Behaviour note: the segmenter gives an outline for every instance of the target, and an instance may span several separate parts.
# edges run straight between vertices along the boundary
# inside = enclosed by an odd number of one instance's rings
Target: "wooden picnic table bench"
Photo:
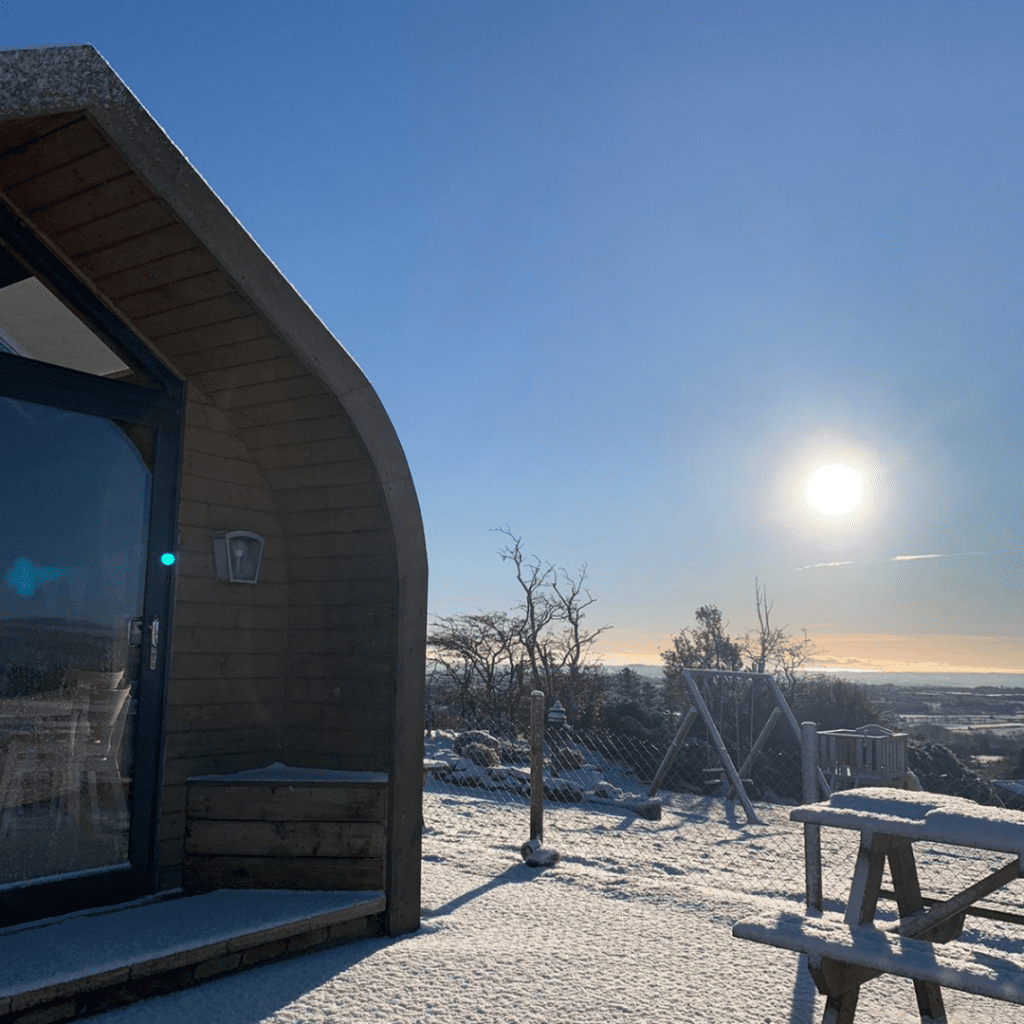
[[[1024,1005],[1024,971],[1018,958],[1008,953],[957,941],[941,944],[907,937],[869,925],[850,925],[838,914],[807,915],[791,909],[783,909],[735,924],[733,936],[807,954],[810,971],[819,990],[826,995],[840,996],[882,974],[891,974],[925,983]]]
[[[734,925],[734,936],[804,953],[817,989],[827,997],[823,1024],[849,1024],[854,1020],[860,985],[884,973],[913,979],[922,1022],[946,1022],[942,986],[1024,1005],[1024,966],[1019,956],[959,940],[966,915],[977,911],[976,903],[1020,878],[1024,839],[1024,813],[984,807],[962,799],[931,794],[874,788],[835,793],[827,802],[794,808],[790,818],[810,824],[859,830],[860,844],[845,915],[797,912],[791,907]],[[922,896],[912,844],[920,840],[1014,855],[1007,863],[946,900],[929,900]],[[887,860],[901,921],[887,929],[876,927],[875,916]],[[1020,915],[1002,915],[1007,919],[1024,922]]]

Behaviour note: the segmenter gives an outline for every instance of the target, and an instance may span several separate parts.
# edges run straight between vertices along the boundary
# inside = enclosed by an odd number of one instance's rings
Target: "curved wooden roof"
[[[179,842],[167,785],[183,785],[185,773],[249,767],[274,748],[306,766],[382,770],[402,780],[391,796],[391,873],[416,867],[417,881],[405,885],[408,907],[390,906],[389,914],[418,921],[418,839],[427,563],[421,516],[407,461],[392,423],[365,375],[94,48],[78,46],[0,52],[0,199],[188,388],[174,664],[171,679],[163,836],[165,845]],[[226,596],[217,592],[209,545],[210,530],[246,526],[267,534],[266,585]],[[232,676],[253,682],[251,721],[233,710],[234,732],[223,731],[215,713],[196,714],[189,694],[201,692],[211,701]],[[249,511],[247,523],[230,522],[232,509]]]

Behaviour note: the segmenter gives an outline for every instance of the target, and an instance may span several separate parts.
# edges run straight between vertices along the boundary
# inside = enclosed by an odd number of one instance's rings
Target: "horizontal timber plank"
[[[184,446],[186,450],[203,454],[238,459],[253,464],[252,456],[242,441],[235,433],[195,426],[187,423]]]
[[[289,591],[290,603],[297,607],[310,606],[335,606],[339,607],[357,605],[365,603],[384,603],[397,601],[398,593],[397,583],[393,578],[372,580],[333,580],[295,581]]]
[[[319,394],[298,399],[287,399],[280,401],[271,401],[248,407],[235,413],[235,421],[247,439],[249,431],[254,431],[256,435],[252,441],[256,445],[279,443],[275,441],[273,428],[279,425],[292,425],[308,420],[335,420],[346,423],[350,434],[356,433],[347,414],[338,399],[330,393],[324,392]]]
[[[228,773],[243,771],[273,763],[279,755],[279,750],[256,750],[231,754],[209,755],[170,758],[166,759],[163,779],[165,785],[186,784],[189,778],[197,774]]]
[[[219,888],[337,890],[351,889],[358,890],[383,888],[384,880],[383,860],[356,858],[271,858],[249,857],[207,857],[191,855],[185,858],[183,884],[186,891],[206,891]]]
[[[114,147],[107,146],[10,188],[7,193],[11,200],[31,217],[63,202],[73,201],[76,197],[108,182],[113,182],[133,172]]]
[[[312,654],[290,653],[287,663],[288,678],[300,680],[304,678],[327,679],[357,679],[368,685],[393,682],[395,668],[393,658],[389,656],[352,656],[333,654]]]
[[[164,287],[212,272],[220,273],[216,263],[205,249],[194,242],[191,247],[101,276],[95,283],[117,306],[133,297],[143,299],[147,295]],[[126,316],[134,316],[130,303],[126,308]]]
[[[236,289],[226,275],[216,269],[209,269],[204,272],[192,274],[185,278],[164,283],[141,292],[124,296],[117,303],[119,311],[136,322],[141,322],[146,317],[176,309],[184,305],[214,298],[233,293]]]
[[[168,706],[166,720],[166,729],[169,733],[193,730],[198,732],[213,729],[255,728],[260,730],[274,732],[281,724],[281,711],[280,706],[283,694],[277,693],[273,699],[258,701],[253,698],[246,702],[193,704],[176,704]]]
[[[328,732],[328,743],[340,730],[351,729],[355,723],[361,727],[387,729],[387,717],[379,706],[367,703],[331,704],[290,700],[285,700],[280,707],[280,720],[285,727],[293,730],[291,735],[295,736],[294,727],[303,730],[303,742],[307,749],[310,744],[322,746],[325,738],[322,734]]]
[[[216,396],[217,405],[226,410],[241,409],[305,397],[325,394],[326,390],[323,384],[309,373],[301,376],[233,387],[230,391],[221,393]]]
[[[52,235],[58,234],[70,228],[135,206],[153,197],[152,191],[124,165],[121,175],[108,177],[99,184],[71,196],[46,205],[38,204],[38,187],[35,192],[32,216],[33,223],[42,230]]]
[[[191,602],[187,602],[176,607],[174,622],[175,626],[216,628],[245,630],[254,629],[286,630],[288,621],[288,612],[286,607],[247,604],[199,605]]]
[[[223,502],[184,498],[180,508],[180,521],[190,527],[217,530],[236,528],[239,522],[247,522],[246,527],[267,537],[282,537],[284,532],[281,519],[273,509],[262,509],[258,510],[242,505],[233,505]]]
[[[113,246],[102,251],[80,257],[76,262],[83,273],[91,279],[104,277],[134,267],[195,248],[197,243],[195,238],[185,227],[175,223]]]
[[[396,619],[396,608],[394,602],[362,602],[351,605],[299,605],[293,602],[289,606],[289,616],[294,628],[301,628],[309,630],[375,628],[388,630],[394,627]]]
[[[268,470],[289,470],[306,466],[335,463],[345,465],[355,462],[370,462],[368,452],[360,439],[349,436],[297,441],[290,443],[279,443],[274,446],[260,449],[260,464]],[[313,475],[310,481],[304,480],[298,485],[307,487],[309,482],[317,482],[321,477]],[[289,486],[283,483],[279,486]]]
[[[186,831],[186,814],[184,808],[172,811],[162,806],[160,820],[160,833],[161,841],[165,840],[175,843],[183,843]]]
[[[384,657],[394,648],[396,642],[394,627],[350,627],[346,629],[338,628],[330,631],[301,629],[301,623],[292,617],[293,625],[287,637],[289,655],[295,657],[306,655]]]
[[[23,146],[32,141],[81,119],[83,115],[78,110],[59,114],[43,115],[36,117],[13,118],[0,124],[0,155]]]
[[[353,483],[341,485],[331,481],[325,481],[322,485],[283,490],[276,493],[275,500],[277,509],[281,512],[304,512],[333,509],[377,507],[387,509],[380,483]]]
[[[356,709],[380,706],[387,701],[387,686],[379,679],[372,679],[362,675],[349,677],[336,675],[322,678],[288,676],[284,690],[295,704],[319,704],[325,706],[335,706],[345,709]],[[292,662],[289,658],[288,667],[292,669]]]
[[[193,602],[201,605],[214,604],[232,604],[286,607],[288,603],[288,587],[284,584],[266,584],[262,582],[257,586],[245,586],[225,584],[218,581],[209,576],[202,577],[179,574],[176,584],[176,607],[181,607],[183,602]]]
[[[218,393],[257,384],[269,383],[278,384],[288,379],[308,377],[308,371],[295,357],[288,355],[206,372],[201,372],[193,375],[197,383],[218,402]]]
[[[163,865],[180,864],[184,862],[184,837],[180,835],[173,838],[166,838],[161,834],[159,845],[159,862]]]
[[[379,505],[339,509],[318,509],[310,511],[281,512],[279,516],[282,533],[289,538],[294,538],[343,533],[372,532],[381,531],[390,533],[390,523],[385,509]]]
[[[335,731],[317,732],[287,728],[284,733],[286,746],[294,756],[310,762],[314,757],[337,758],[339,750],[344,750],[350,764],[374,767],[374,758],[384,760],[388,754],[388,748],[381,743],[382,733],[376,731],[376,723],[369,723],[365,726],[356,721],[354,731]]]
[[[367,454],[360,452],[359,456],[343,461],[332,460],[316,461],[312,457],[307,464],[300,458],[296,465],[284,468],[268,468],[263,471],[271,487],[278,492],[293,489],[302,489],[327,484],[337,487],[346,487],[357,485],[374,484],[378,479],[377,470]]]
[[[85,117],[81,117],[42,136],[33,138],[6,152],[0,164],[0,188],[6,189],[71,162],[91,152],[105,148],[109,145]]]
[[[249,363],[288,356],[288,349],[275,334],[266,334],[241,341],[206,346],[199,350],[174,355],[175,365],[182,372],[191,376],[245,365]]]
[[[284,653],[288,646],[288,632],[284,629],[237,629],[188,626],[181,627],[175,622],[174,631],[174,644],[177,651],[185,651],[195,654],[216,654],[232,656],[239,654],[263,654]]]
[[[187,788],[186,784],[181,783],[173,785],[164,785],[161,790],[161,813],[179,813],[184,814],[186,805],[186,796]]]
[[[220,678],[202,679],[172,679],[168,688],[168,716],[172,708],[199,707],[205,705],[216,706],[236,704],[244,705],[254,701],[269,704],[280,700],[283,692],[282,679],[269,679],[227,680]]]
[[[191,818],[184,832],[186,854],[229,856],[380,858],[385,854],[385,834],[383,824],[375,822],[273,821],[232,821]]]
[[[198,732],[192,730],[174,731],[168,730],[166,734],[167,760],[190,758],[209,757],[277,750],[279,742],[279,730],[273,725],[252,727],[233,727],[205,730]]]
[[[73,257],[104,252],[115,246],[144,239],[152,233],[177,223],[176,219],[166,204],[154,197],[140,203],[85,224],[73,226],[56,234],[54,238],[61,249]]]
[[[350,420],[342,412],[337,402],[322,415],[309,418],[308,409],[301,408],[306,402],[297,400],[291,403],[283,403],[284,407],[290,409],[295,419],[280,420],[272,424],[239,429],[247,445],[270,451],[276,448],[306,443],[318,443],[346,439],[358,440]]]
[[[215,481],[226,481],[236,484],[258,487],[265,487],[265,479],[259,468],[248,458],[231,458],[220,455],[213,455],[200,451],[185,449],[183,461],[183,474]]]
[[[226,657],[222,654],[194,653],[175,651],[173,657],[174,677],[184,679],[206,679],[219,677],[228,680],[242,680],[252,678],[270,678],[281,677],[287,660],[281,654],[265,654],[243,653]]]
[[[289,575],[293,581],[312,581],[342,579],[390,579],[396,575],[396,567],[394,557],[389,554],[372,555],[328,556],[289,559]]]
[[[385,820],[387,801],[387,783],[335,782],[317,784],[279,783],[255,784],[251,781],[219,782],[192,779],[188,784],[187,813],[190,820],[257,821],[279,822],[296,821],[335,822],[381,822]]]
[[[370,529],[345,531],[335,530],[314,535],[289,536],[284,539],[284,548],[288,559],[298,559],[316,557],[345,557],[369,555],[381,555],[394,558],[394,540],[390,531],[383,529]]]
[[[164,335],[176,335],[198,328],[215,325],[252,315],[255,311],[249,302],[234,290],[217,296],[203,298],[196,296],[186,303],[160,312],[156,312],[136,319],[137,326],[146,336],[157,341]]]
[[[273,332],[265,320],[256,313],[216,324],[200,327],[172,335],[166,335],[160,338],[158,348],[173,360],[182,355],[215,346],[239,343],[271,335]]]
[[[190,501],[204,501],[244,509],[250,508],[265,511],[273,511],[275,506],[268,490],[264,487],[230,482],[185,474],[182,479],[181,488],[183,498]]]

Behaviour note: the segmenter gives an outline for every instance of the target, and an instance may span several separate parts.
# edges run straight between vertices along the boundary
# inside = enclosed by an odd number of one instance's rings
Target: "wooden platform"
[[[196,896],[179,896],[88,912],[0,931],[0,1023],[66,1021],[199,984],[216,976],[355,939],[382,934],[385,897],[381,891],[342,892],[221,890]]]

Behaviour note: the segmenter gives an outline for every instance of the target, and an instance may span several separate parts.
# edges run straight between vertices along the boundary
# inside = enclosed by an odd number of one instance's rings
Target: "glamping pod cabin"
[[[376,394],[359,369],[93,47],[0,51],[0,487],[5,512],[0,544],[0,926],[175,890],[194,892],[223,888],[381,891],[384,909],[376,927],[394,936],[419,927],[422,723],[427,564],[418,502],[401,445]]]

